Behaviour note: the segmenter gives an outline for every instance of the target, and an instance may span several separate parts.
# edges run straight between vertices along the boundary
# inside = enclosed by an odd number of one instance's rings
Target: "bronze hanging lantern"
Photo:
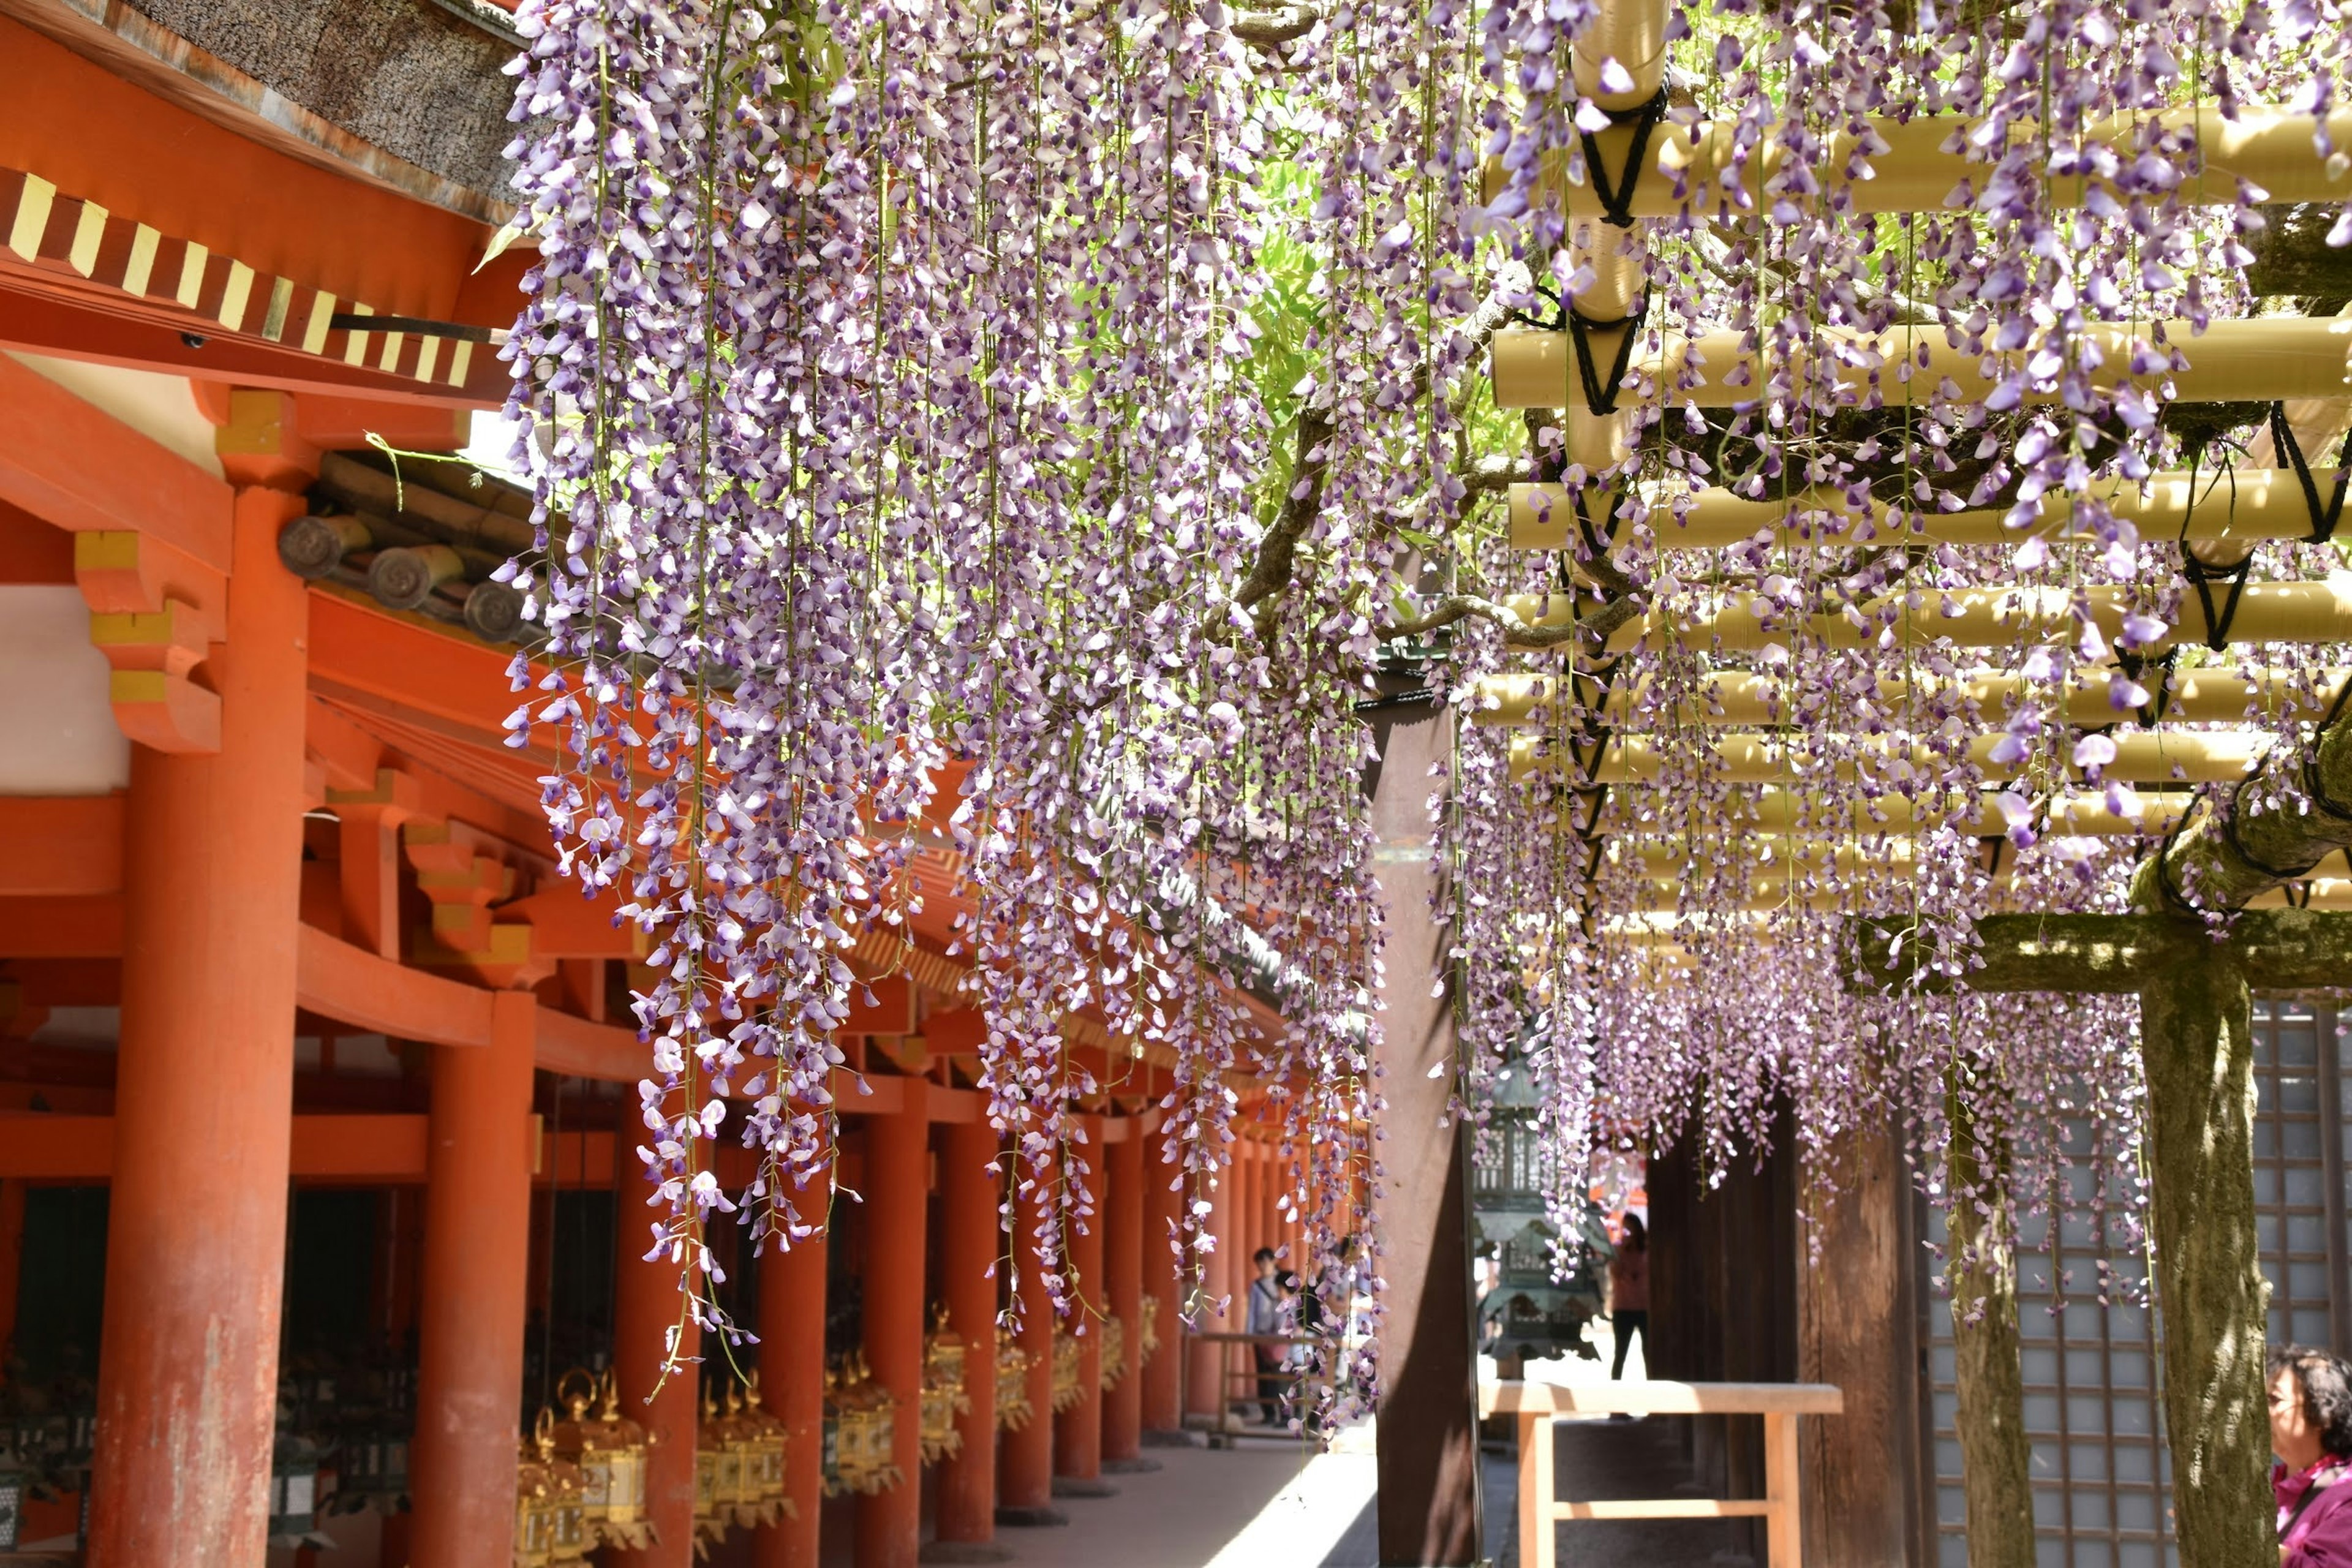
[[[996,1424],[1000,1430],[1022,1430],[1034,1415],[1026,1379],[1031,1360],[1013,1332],[1000,1323],[996,1332]]]
[[[1104,1317],[1099,1326],[1102,1337],[1099,1385],[1106,1393],[1114,1388],[1124,1374],[1124,1352],[1125,1328],[1121,1320],[1116,1314]]]
[[[516,1518],[512,1563],[514,1568],[550,1568],[555,1521],[553,1482],[547,1464],[532,1442],[527,1438],[519,1445],[518,1458]]]
[[[541,1407],[530,1445],[543,1488],[541,1497],[545,1521],[543,1562],[551,1568],[583,1563],[596,1542],[586,1513],[584,1476],[579,1466],[559,1456],[555,1448],[556,1415],[552,1406]]]
[[[1052,1410],[1057,1415],[1075,1405],[1081,1398],[1079,1346],[1076,1338],[1056,1326],[1052,1335]]]
[[[755,1490],[755,1507],[761,1514],[761,1522],[772,1523],[797,1516],[797,1509],[790,1498],[785,1462],[789,1448],[789,1430],[785,1423],[765,1408],[761,1394],[759,1372],[755,1366],[749,1373],[746,1385],[744,1417],[752,1434],[752,1447],[747,1472]]]
[[[920,1410],[920,1452],[923,1464],[930,1465],[961,1451],[962,1436],[956,1424],[957,1417],[970,1409],[965,1370],[967,1351],[962,1340],[949,1331],[948,1310],[943,1304],[935,1309],[932,1331],[926,1342]]]
[[[587,1528],[597,1542],[641,1551],[654,1541],[645,1505],[647,1435],[642,1426],[620,1415],[616,1377],[608,1370],[603,1378],[577,1367],[566,1373],[557,1388],[565,1413],[553,1427],[554,1452],[579,1468],[582,1476],[583,1513]]]

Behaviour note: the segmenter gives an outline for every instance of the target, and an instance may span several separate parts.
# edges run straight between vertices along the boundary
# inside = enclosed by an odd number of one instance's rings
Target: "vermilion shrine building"
[[[344,1541],[333,1562],[488,1568],[515,1556],[519,1426],[572,1353],[610,1352],[623,1412],[648,1426],[647,1510],[659,1543],[604,1562],[684,1565],[696,1534],[698,1388],[689,1375],[642,1405],[678,1308],[675,1268],[646,1264],[634,1086],[646,1068],[625,1004],[643,940],[556,875],[537,804],[546,757],[504,745],[519,604],[488,573],[530,540],[520,491],[370,450],[453,451],[508,385],[489,334],[510,322],[526,250],[482,262],[499,222],[510,33],[465,0],[226,9],[11,0],[0,16],[0,1313],[25,1298],[58,1321],[0,1326],[70,1364],[10,1368],[16,1410],[95,1401],[86,1484],[27,1503],[23,1541],[87,1533],[89,1563],[118,1568],[261,1561],[314,1480],[273,1438],[279,1406],[325,1374],[291,1335],[322,1312],[414,1391],[404,1488],[414,1507]],[[869,1093],[844,1086],[845,1204],[832,1242],[760,1260],[723,1237],[770,1410],[786,1426],[785,1521],[730,1533],[721,1561],[814,1563],[824,1473],[827,1291],[864,1305],[833,1337],[897,1403],[888,1484],[833,1509],[865,1564],[915,1560],[926,1434],[918,1419],[936,1312],[967,1346],[955,1439],[930,1433],[937,1533],[985,1542],[998,1509],[1036,1510],[1181,1419],[1177,1332],[1164,1237],[1175,1196],[1142,1165],[1161,1069],[1072,1026],[1108,1091],[1089,1107],[1105,1219],[1076,1252],[1119,1328],[1054,1352],[1049,1311],[1031,1311],[1024,1389],[995,1388],[996,1142],[970,1084],[978,1016],[958,1001],[949,866],[938,860],[912,951],[868,942],[873,996],[843,1038]],[[1279,1240],[1269,1143],[1248,1136],[1223,1192],[1218,1262]],[[73,1295],[100,1289],[93,1212],[104,1213],[101,1342],[74,1344]],[[998,1444],[1000,1403],[1032,1409]],[[97,1212],[58,1197],[105,1186]]]

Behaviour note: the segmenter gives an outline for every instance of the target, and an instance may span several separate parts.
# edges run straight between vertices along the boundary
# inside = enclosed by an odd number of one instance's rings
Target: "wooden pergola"
[[[1634,405],[1721,411],[1752,399],[1766,370],[1742,336],[1642,337],[1643,219],[1676,217],[1732,163],[1731,127],[1644,123],[1637,111],[1665,91],[1667,8],[1650,0],[1605,0],[1575,47],[1576,88],[1618,121],[1586,139],[1592,170],[1545,169],[1541,187],[1566,209],[1570,267],[1591,280],[1559,329],[1506,326],[1491,338],[1495,400],[1564,434],[1560,460],[1605,476],[1582,489],[1526,474],[1522,460],[1488,458],[1481,478],[1505,494],[1511,547],[1556,558],[1559,592],[1431,608],[1433,625],[1474,614],[1502,622],[1517,668],[1480,682],[1475,722],[1516,728],[1511,777],[1559,805],[1569,851],[1647,881],[1631,913],[1594,933],[1687,965],[1692,932],[1764,927],[1765,911],[1808,908],[1847,915],[1857,986],[2137,994],[2148,1092],[2156,1279],[2181,1560],[2195,1568],[2269,1559],[2263,1383],[2264,1289],[2257,1260],[2252,1156],[2251,994],[2352,986],[2352,724],[2342,718],[2348,673],[2170,667],[2170,649],[2300,644],[2326,661],[2352,638],[2352,580],[2246,582],[2245,563],[2257,543],[2327,538],[2342,505],[2345,476],[2326,463],[2352,418],[2352,320],[2295,316],[2091,327],[2112,365],[2151,330],[2183,350],[2189,364],[2163,378],[2168,405],[2251,404],[2278,410],[2242,466],[2095,482],[2090,494],[2147,538],[2178,541],[2188,574],[2224,586],[2184,595],[2177,627],[2134,655],[2159,691],[2149,710],[2118,716],[2103,670],[2081,675],[2054,705],[2061,722],[2087,730],[2137,717],[2103,775],[2145,787],[2129,818],[2063,780],[2033,799],[2051,834],[2145,838],[2128,915],[2008,913],[1979,921],[1962,973],[1933,973],[1908,902],[1797,891],[1805,874],[1910,864],[1909,836],[1940,824],[1978,840],[2001,897],[2011,897],[1995,735],[1971,738],[1965,753],[1992,781],[1980,798],[1885,796],[1859,813],[1826,788],[1870,765],[1932,761],[1924,740],[1899,732],[1850,742],[1827,764],[1800,726],[1805,694],[1760,655],[1790,647],[2010,649],[2070,620],[2076,595],[1993,582],[1944,593],[1934,609],[1910,615],[1895,596],[1803,613],[1727,588],[1696,618],[1654,609],[1612,562],[1617,512],[1631,499],[1645,503],[1656,550],[1685,552],[1704,578],[1706,555],[1761,542],[1779,552],[1826,552],[1889,542],[1889,509],[1833,488],[1762,498],[1630,475]],[[2265,191],[2274,222],[2249,279],[2256,293],[2337,292],[2345,270],[2310,216],[2352,195],[2352,176],[2314,151],[2315,119],[2280,108],[2169,110],[2163,122],[2193,137],[2202,169],[2183,188],[2188,202],[2234,205],[2242,179]],[[1959,1325],[1971,1563],[2010,1568],[2034,1561],[2013,1300]],[[1789,368],[1839,382],[1847,402],[1922,406],[1938,384],[1981,401],[2003,356],[1957,348],[1926,322],[1870,335],[1814,327],[1822,360]],[[1870,174],[1806,198],[1872,215],[1937,211],[1982,166],[1944,148],[1954,120],[1874,121]],[[1696,692],[1655,720],[1685,731],[1673,741],[1643,731],[1644,693],[1608,674],[1612,657],[1637,649],[1703,658]],[[1660,828],[1648,806],[1693,766],[1722,784],[1773,786],[1694,840]],[[1969,700],[1992,722],[2027,695],[2018,676],[1988,663],[1973,673],[1882,685],[1890,712],[1915,696]],[[2015,509],[2000,505],[1906,518],[1903,542],[2015,545]],[[1777,871],[1749,879],[1749,908],[1694,912],[1685,889],[1707,865],[1756,865],[1768,847]],[[2091,618],[2112,647],[2132,600],[2122,588],[2088,590]],[[2061,547],[2078,529],[2071,498],[2048,496],[2031,531]],[[2050,184],[2053,204],[2080,204],[2089,186],[2081,180]],[[1751,196],[1775,167],[1769,153],[1744,163]],[[2094,136],[2122,146],[2137,128],[2119,121]],[[2305,747],[2276,739],[2287,721],[2311,731]],[[2325,129],[2352,136],[2352,114],[2336,113]],[[1631,74],[1604,86],[1603,60]],[[1954,1161],[1976,1154],[1959,1129]]]

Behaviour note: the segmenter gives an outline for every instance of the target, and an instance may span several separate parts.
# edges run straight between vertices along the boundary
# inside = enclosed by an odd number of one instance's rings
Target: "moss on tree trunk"
[[[2030,1478],[2031,1449],[2024,1427],[2012,1210],[2006,1200],[2010,1161],[2006,1144],[1982,1132],[1960,1093],[1949,1099],[1951,1135],[1948,1161],[1951,1300],[1957,1363],[1957,1428],[1962,1449],[1969,1568],[2035,1568],[2035,1542]]]
[[[2260,1268],[2252,1176],[2252,1131],[2255,1097],[2252,1067],[2251,998],[2245,972],[2226,952],[2217,949],[2148,978],[2142,991],[2142,1047],[2147,1086],[2158,1305],[2161,1315],[2166,1425],[2172,1462],[2175,1527],[2182,1568],[2269,1568],[2277,1562],[2267,1469],[2270,1453],[2263,1372],[2268,1291]]]

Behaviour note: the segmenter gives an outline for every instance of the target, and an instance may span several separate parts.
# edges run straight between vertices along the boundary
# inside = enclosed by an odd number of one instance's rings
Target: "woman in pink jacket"
[[[2273,1470],[2282,1568],[2352,1568],[2352,1367],[2337,1356],[2305,1346],[2272,1349],[2266,1359],[2269,1415],[2276,1463]]]

